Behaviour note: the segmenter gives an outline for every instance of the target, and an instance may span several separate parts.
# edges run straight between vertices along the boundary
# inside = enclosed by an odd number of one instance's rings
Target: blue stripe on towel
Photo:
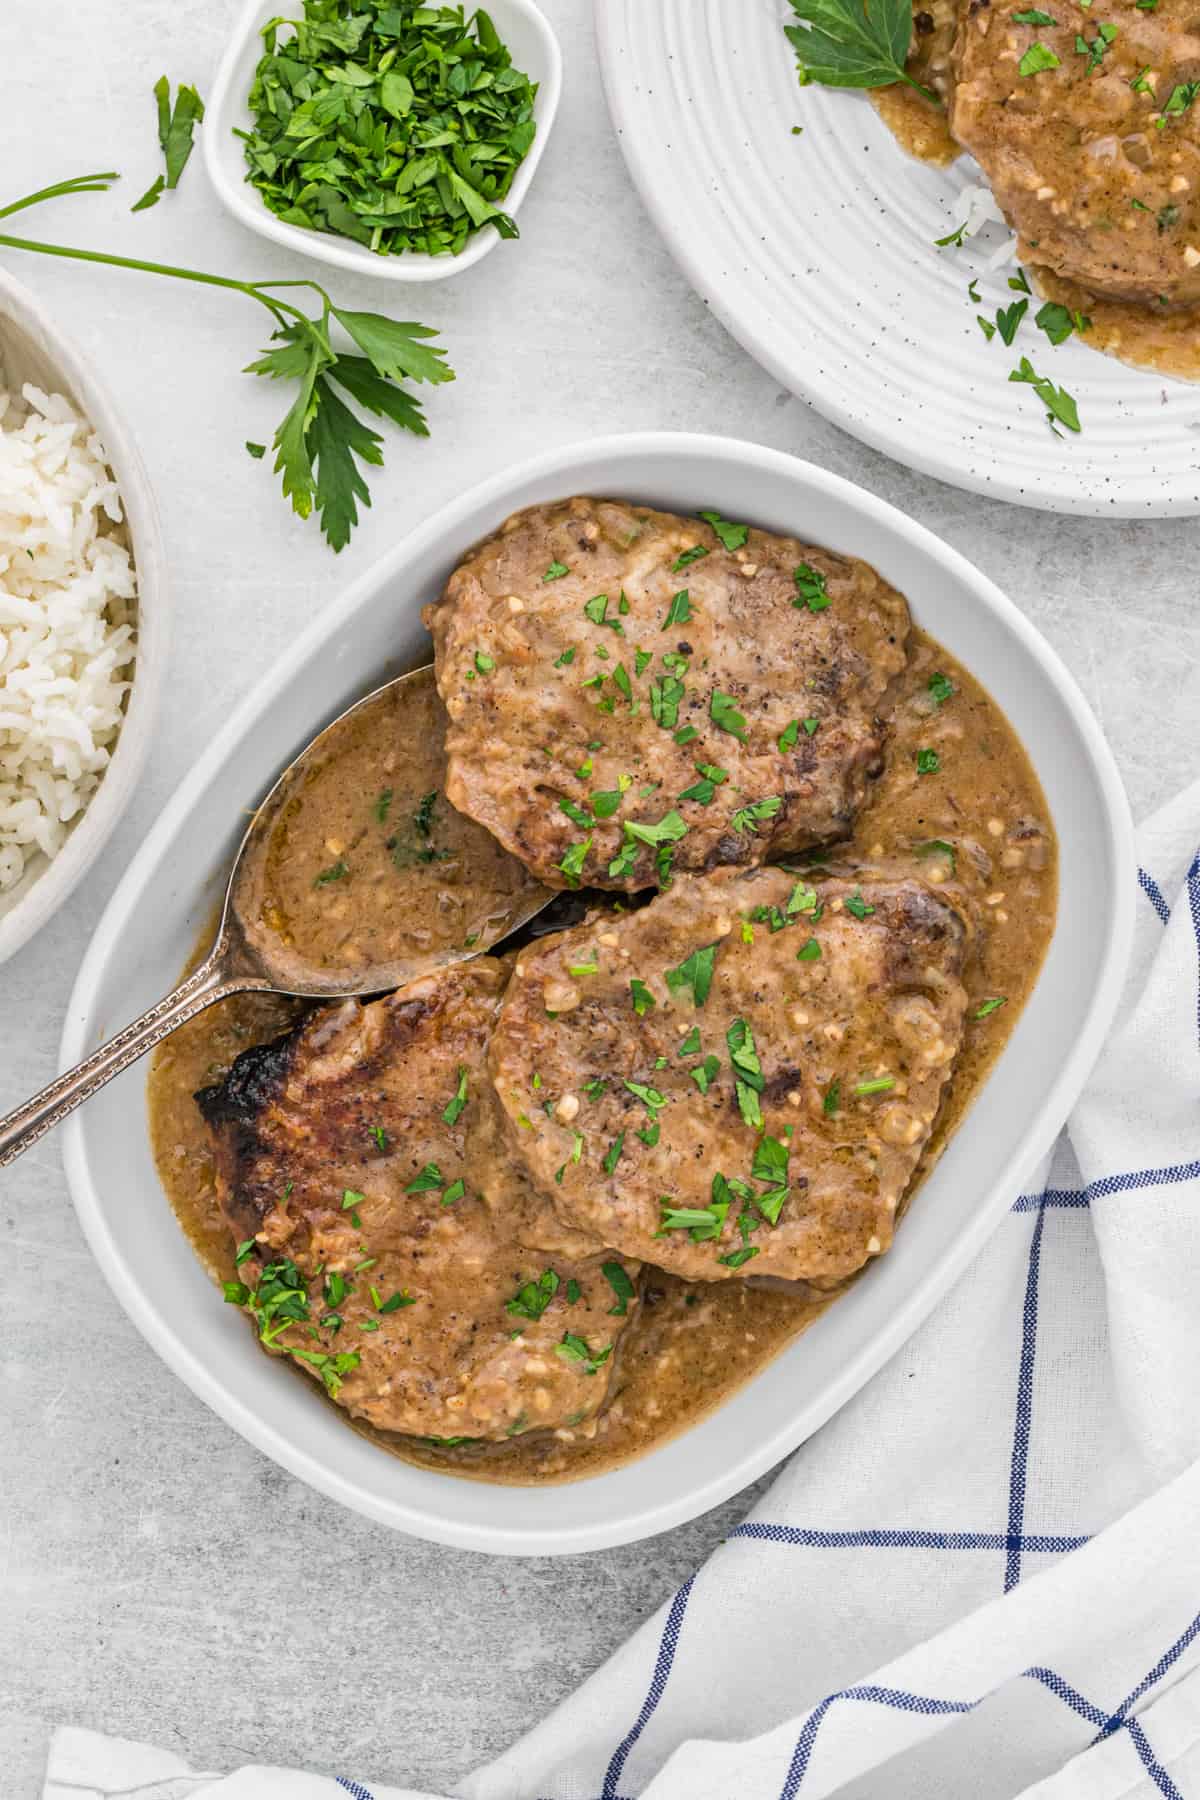
[[[1146,895],[1163,925],[1168,925],[1170,918],[1170,909],[1156,881],[1145,869],[1139,867],[1138,874],[1139,886]]]
[[[1023,1531],[1029,1448],[1032,1423],[1032,1388],[1036,1351],[1040,1257],[1046,1210],[1043,1205],[1038,1211],[1031,1241],[1024,1303],[1013,1446],[1010,1470],[1008,1528],[1009,1545],[1004,1577],[1004,1591],[1008,1592],[1019,1583],[1021,1571],[1021,1539]]]
[[[730,1540],[741,1538],[820,1549],[887,1548],[908,1548],[965,1551],[995,1551],[1011,1549],[1015,1541],[1008,1533],[895,1528],[869,1528],[842,1531],[797,1527],[748,1520],[729,1533]],[[1022,1552],[1055,1554],[1073,1551],[1089,1541],[1085,1535],[1039,1535],[1021,1536],[1017,1541]]]
[[[628,1757],[654,1712],[665,1690],[674,1660],[683,1619],[695,1577],[693,1576],[678,1591],[670,1606],[646,1699],[634,1724],[613,1755],[604,1778],[601,1800],[618,1800],[617,1785]]]

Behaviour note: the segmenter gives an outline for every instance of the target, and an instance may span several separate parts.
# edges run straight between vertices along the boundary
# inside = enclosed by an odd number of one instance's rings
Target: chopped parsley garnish
[[[386,787],[376,798],[373,808],[376,821],[381,824],[385,823],[394,797],[394,790]]]
[[[593,975],[599,972],[599,964],[595,960],[585,963],[572,964],[568,966],[568,974],[572,977],[581,977]]]
[[[476,671],[481,674],[487,674],[493,672],[496,666],[493,657],[483,652],[475,652],[474,663]]]
[[[726,1040],[734,1073],[737,1102],[743,1121],[755,1129],[762,1129],[763,1119],[759,1098],[765,1084],[756,1049],[752,1028],[744,1018],[738,1017],[731,1022],[726,1034]]]
[[[644,1104],[653,1117],[667,1102],[666,1096],[653,1086],[625,1079],[623,1084],[627,1091]]]
[[[608,1085],[607,1078],[597,1077],[585,1084],[583,1090],[589,1099],[595,1101]]]
[[[1100,21],[1097,25],[1096,37],[1089,41],[1081,34],[1076,34],[1074,48],[1076,53],[1084,56],[1088,59],[1084,72],[1085,76],[1091,74],[1098,68],[1118,33],[1117,25]]]
[[[840,1080],[835,1080],[830,1085],[823,1099],[822,1108],[824,1115],[830,1117],[834,1116],[838,1113],[840,1104]]]
[[[1157,123],[1157,129],[1164,129],[1170,119],[1181,115],[1189,110],[1200,93],[1200,81],[1191,81],[1175,86],[1161,110]]]
[[[610,1316],[624,1317],[627,1313],[629,1301],[635,1297],[635,1289],[632,1281],[623,1265],[617,1262],[607,1262],[602,1265],[601,1271],[614,1293],[617,1302],[609,1309]]]
[[[614,1174],[623,1153],[624,1143],[626,1134],[622,1131],[616,1138],[603,1158],[601,1165],[604,1173],[609,1176]]]
[[[682,552],[671,567],[671,573],[677,573],[699,560],[709,555],[709,551],[706,547],[695,545]]]
[[[1016,12],[1012,15],[1014,22],[1042,26],[1051,26],[1057,23],[1056,19],[1047,13],[1036,9],[1028,9]]]
[[[590,795],[590,800],[593,811],[597,819],[606,819],[612,817],[619,809],[623,795],[620,790],[608,790]]]
[[[733,696],[714,690],[711,696],[709,711],[714,725],[720,730],[726,732],[744,742],[746,723],[745,717],[737,708],[737,704]]]
[[[819,960],[822,954],[820,943],[815,937],[810,937],[797,953],[796,960],[804,962]]]
[[[384,1126],[377,1125],[369,1128],[369,1135],[380,1152],[386,1152],[388,1145],[388,1137]]]
[[[864,900],[860,889],[856,889],[855,893],[845,899],[844,904],[846,910],[857,919],[862,920],[874,913],[876,908]]]
[[[753,1179],[765,1184],[763,1191],[753,1198],[757,1209],[772,1226],[777,1225],[783,1207],[789,1197],[788,1170],[789,1149],[782,1141],[765,1135],[756,1148],[752,1166]]]
[[[699,1027],[694,1025],[689,1031],[679,1045],[676,1052],[677,1056],[687,1056],[699,1053],[701,1046],[701,1039]]]
[[[513,1316],[522,1317],[535,1321],[541,1318],[557,1292],[560,1284],[559,1275],[551,1268],[547,1268],[539,1277],[523,1285],[505,1305],[506,1312]]]
[[[1007,996],[990,998],[984,1001],[973,1015],[976,1020],[981,1020],[1005,1005],[1007,1001]]]
[[[460,1065],[457,1072],[457,1087],[454,1095],[441,1116],[447,1125],[452,1126],[456,1123],[466,1105],[468,1088],[468,1070]]]
[[[400,1290],[392,1294],[387,1300],[377,1304],[376,1310],[380,1313],[385,1315],[416,1304],[415,1298],[406,1290]]]
[[[777,746],[780,752],[785,754],[793,748],[798,740],[799,728],[799,723],[798,719],[792,719],[784,729],[777,739]]]
[[[334,864],[319,873],[314,880],[313,887],[321,887],[345,878],[350,872],[348,866],[344,860],[339,858]]]
[[[689,622],[692,616],[690,606],[689,591],[685,589],[678,592],[673,596],[660,629],[665,630],[676,624]]]
[[[678,1208],[671,1205],[667,1196],[660,1200],[661,1214],[658,1235],[674,1230],[686,1230],[694,1242],[705,1242],[719,1238],[729,1207],[729,1200],[716,1200],[707,1208]],[[717,1176],[714,1180],[714,1193],[717,1183],[724,1178]]]
[[[1029,77],[1060,66],[1060,60],[1054,51],[1039,40],[1035,41],[1024,53],[1018,64],[1018,74],[1023,77]]]
[[[739,833],[748,832],[752,834],[756,832],[758,823],[774,816],[781,810],[783,802],[780,796],[772,796],[734,811],[731,821],[732,828]]]
[[[944,840],[930,840],[913,845],[915,855],[921,858],[936,856],[945,857],[949,862],[952,875],[956,872],[957,851],[956,846]]]
[[[810,612],[817,612],[825,609],[832,603],[826,587],[826,577],[807,563],[802,563],[794,569],[794,580],[798,591],[793,603],[799,609],[807,608]]]
[[[590,829],[594,822],[589,813],[567,798],[560,798],[558,803],[559,809],[571,822],[586,830]]]
[[[930,678],[926,688],[937,708],[952,696],[955,690],[952,682],[942,672],[935,672]]]
[[[697,515],[703,520],[708,523],[724,548],[731,552],[743,547],[747,541],[749,528],[747,525],[729,522],[722,518],[715,510],[703,510]]]
[[[574,646],[570,646],[562,652],[558,659],[554,662],[554,667],[562,667],[569,666],[574,660],[576,654],[576,650]]]
[[[543,583],[559,579],[569,574],[568,566],[556,560],[549,565],[542,578]]]
[[[855,1097],[862,1097],[890,1091],[895,1087],[895,1077],[888,1075],[863,1081],[856,1084],[853,1090]]]
[[[718,1258],[718,1263],[736,1269],[742,1267],[747,1261],[760,1254],[760,1247],[747,1244],[738,1249]]]
[[[239,1281],[225,1281],[223,1291],[226,1302],[248,1309],[258,1328],[260,1341],[269,1347],[277,1348],[313,1367],[321,1377],[330,1395],[335,1397],[342,1384],[342,1376],[359,1365],[360,1358],[357,1352],[335,1354],[295,1349],[277,1342],[281,1334],[294,1324],[310,1325],[310,1310],[306,1278],[292,1259],[281,1259],[264,1265],[254,1288]]]
[[[415,1178],[403,1191],[407,1194],[413,1194],[441,1189],[444,1184],[444,1178],[437,1164],[431,1162],[426,1164]],[[354,1197],[358,1200],[363,1199],[360,1195]]]
[[[916,752],[916,768],[919,775],[937,772],[940,767],[940,757],[937,751],[929,748],[922,748]]]
[[[635,1013],[638,1017],[642,1017],[657,1006],[653,994],[645,982],[638,978],[632,978],[630,983],[632,1002]]]
[[[570,1278],[566,1287],[566,1300],[569,1305],[576,1305],[581,1298],[582,1290],[580,1284],[575,1278]]]
[[[708,1054],[702,1063],[696,1066],[689,1071],[691,1078],[696,1084],[702,1096],[706,1094],[720,1069],[720,1061],[714,1054]]]
[[[453,1205],[465,1195],[465,1181],[460,1178],[444,1189],[441,1198],[441,1204],[444,1208]]]
[[[235,1256],[235,1266],[240,1267],[244,1262],[257,1253],[258,1245],[253,1237],[238,1244]]]
[[[596,1374],[601,1366],[612,1354],[612,1345],[593,1352],[584,1339],[576,1334],[567,1332],[560,1343],[555,1346],[556,1354],[583,1374],[591,1376]]]
[[[592,842],[590,833],[586,838],[570,845],[557,867],[563,873],[568,887],[579,887],[585,861]]]
[[[685,695],[684,683],[675,676],[667,675],[659,681],[652,681],[650,685],[651,710],[654,721],[666,730],[674,730],[678,722],[679,707]]]
[[[712,984],[716,954],[719,944],[714,943],[693,952],[678,966],[665,972],[665,979],[672,994],[683,988],[690,988],[695,1007],[704,1007]]]
[[[1025,297],[1004,308],[998,308],[996,314],[996,326],[1005,345],[1011,347],[1021,322],[1028,310],[1029,302]]]
[[[1057,421],[1073,432],[1079,433],[1081,429],[1076,400],[1064,388],[1055,386],[1049,378],[1038,375],[1027,357],[1022,357],[1018,368],[1010,372],[1008,381],[1031,385],[1047,409],[1047,418],[1053,430]]]

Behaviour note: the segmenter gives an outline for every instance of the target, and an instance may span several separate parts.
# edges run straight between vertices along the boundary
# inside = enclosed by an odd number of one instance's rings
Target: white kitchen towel
[[[931,1800],[1156,1800],[1200,1800],[1200,812],[1200,783],[1140,832],[1138,940],[1120,1023],[1050,1164],[1015,1204],[975,1263],[903,1351],[788,1464],[751,1515],[654,1619],[538,1728],[455,1790],[461,1800]],[[134,1786],[143,1800],[426,1800],[349,1769],[340,1780],[254,1768],[215,1778],[88,1733],[63,1732],[54,1743],[45,1800],[88,1800]],[[405,1746],[395,1745],[389,1771],[403,1778]]]

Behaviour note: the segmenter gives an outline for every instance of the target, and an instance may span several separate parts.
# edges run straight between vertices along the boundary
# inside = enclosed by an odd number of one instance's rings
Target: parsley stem
[[[285,311],[296,317],[305,317],[299,309],[284,301],[274,301],[255,284],[204,272],[96,251],[18,238],[0,232],[0,246],[37,253],[125,268],[237,291],[256,299],[278,317]]]
[[[901,79],[927,100],[940,110],[944,111],[944,104],[939,96],[934,91],[923,86],[902,70]]]
[[[47,200],[85,192],[107,191],[110,185],[120,178],[117,172],[103,172],[92,175],[70,178],[54,184],[0,208],[0,219]]]

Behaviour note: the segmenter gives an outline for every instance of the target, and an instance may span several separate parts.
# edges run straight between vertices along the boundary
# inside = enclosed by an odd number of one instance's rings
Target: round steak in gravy
[[[693,1281],[767,1275],[832,1287],[890,1246],[898,1207],[929,1136],[962,1041],[967,998],[961,977],[971,932],[953,899],[912,879],[877,874],[808,876],[775,869],[681,880],[642,910],[616,919],[607,914],[521,951],[492,1040],[489,1066],[509,1123],[509,1148],[565,1217],[625,1252]]]
[[[1020,236],[1020,257],[1109,298],[1160,305],[1200,300],[1200,105],[1196,105],[1200,60],[1197,14],[1181,0],[1159,0],[1151,8],[1132,0],[1108,0],[1086,9],[1075,0],[1031,7],[1016,0],[969,0],[962,12],[954,59],[956,81],[949,110],[952,135],[978,160],[1002,209]]]
[[[670,874],[758,864],[775,855],[847,836],[882,759],[886,691],[905,666],[910,618],[905,600],[864,562],[712,516],[716,524],[622,503],[578,498],[522,511],[463,560],[425,617],[434,638],[438,687],[447,708],[448,798],[486,827],[543,882],[558,887],[586,885],[629,891],[666,884]]]
[[[636,1266],[602,1254],[600,1243],[575,1232],[570,1244],[594,1254],[549,1259],[522,1247],[510,1221],[483,1202],[471,1145],[486,1081],[484,1054],[504,983],[501,964],[482,958],[424,979],[368,1006],[352,1000],[312,1012],[291,1035],[239,1055],[225,1081],[196,1096],[216,1144],[218,1200],[240,1246],[241,1289],[229,1295],[252,1310],[263,1342],[318,1377],[348,1412],[382,1430],[446,1439],[504,1439],[529,1430],[572,1426],[597,1414],[607,1397],[619,1334],[636,1311]]]

